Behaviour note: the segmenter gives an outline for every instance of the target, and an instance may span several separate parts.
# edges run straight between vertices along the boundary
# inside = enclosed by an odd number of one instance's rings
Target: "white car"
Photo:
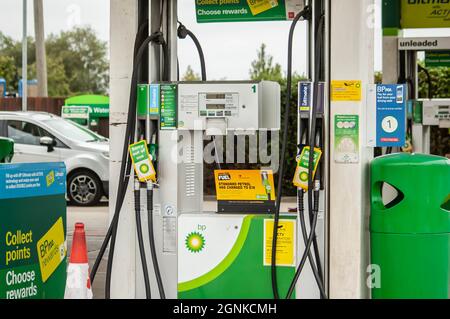
[[[72,205],[89,206],[97,204],[104,195],[108,197],[109,173],[109,140],[75,123],[52,114],[40,112],[0,112],[0,136],[11,138],[15,141],[13,163],[39,162],[53,162],[62,161],[66,164],[67,176],[67,198]]]

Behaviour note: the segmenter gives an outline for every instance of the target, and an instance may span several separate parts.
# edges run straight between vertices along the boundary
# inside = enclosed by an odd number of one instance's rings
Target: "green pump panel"
[[[439,298],[446,299],[450,297],[450,166],[450,160],[442,157],[420,154],[400,154],[400,153],[376,158],[371,165],[371,216],[370,220],[371,242],[371,261],[372,267],[377,266],[379,273],[372,283],[372,298],[376,299],[405,298]],[[396,196],[389,202],[383,201],[383,190],[389,187]]]
[[[181,214],[178,221],[178,299],[273,299],[273,293],[270,279],[271,269],[271,248],[273,229],[273,215],[250,215],[236,214],[232,215],[204,214]],[[277,252],[277,273],[280,295],[285,296],[294,277],[297,263],[296,243],[296,217],[291,215],[282,215],[280,219]]]

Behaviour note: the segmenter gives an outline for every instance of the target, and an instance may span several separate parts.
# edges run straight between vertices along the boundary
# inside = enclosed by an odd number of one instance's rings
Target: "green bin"
[[[399,153],[378,158],[371,163],[371,218],[370,222],[371,240],[371,264],[379,267],[379,284],[373,283],[372,292],[372,298],[376,299],[387,298],[450,298],[450,255],[450,160],[441,157],[421,154],[403,154]],[[383,204],[382,190],[384,182],[397,190],[397,196],[389,203]]]
[[[14,142],[12,139],[0,137],[0,163],[7,163],[11,161],[14,154]]]

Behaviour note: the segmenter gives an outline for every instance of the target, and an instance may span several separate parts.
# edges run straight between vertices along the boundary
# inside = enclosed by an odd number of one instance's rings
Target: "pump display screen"
[[[198,95],[198,111],[199,116],[204,117],[210,118],[215,117],[232,117],[238,115],[239,105],[239,93],[233,92],[200,92]]]
[[[221,110],[225,109],[225,104],[206,104],[206,109],[209,110]]]
[[[209,93],[207,94],[206,95],[206,99],[210,100],[210,99],[214,100],[215,99],[220,99],[222,100],[226,98],[226,95],[222,93],[218,93],[214,94]]]

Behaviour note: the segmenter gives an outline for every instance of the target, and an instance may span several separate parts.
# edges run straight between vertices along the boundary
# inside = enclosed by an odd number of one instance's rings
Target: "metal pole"
[[[46,51],[45,46],[44,23],[43,4],[43,0],[34,0],[34,18],[35,34],[36,56],[36,67],[38,91],[38,96],[43,97],[48,97],[47,74]]]
[[[23,0],[23,27],[22,50],[22,111],[27,111],[27,1]]]

